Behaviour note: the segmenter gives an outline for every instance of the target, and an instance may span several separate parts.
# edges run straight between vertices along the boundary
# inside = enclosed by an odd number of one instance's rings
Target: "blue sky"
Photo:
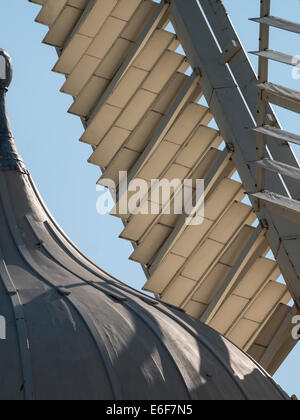
[[[117,237],[123,228],[120,220],[109,216],[99,216],[96,211],[96,202],[98,195],[95,185],[100,173],[98,168],[86,163],[92,151],[90,147],[78,141],[83,131],[80,120],[66,112],[72,102],[71,98],[58,92],[64,81],[64,77],[51,72],[57,57],[54,49],[40,43],[46,32],[47,28],[33,22],[40,8],[26,0],[10,0],[1,3],[0,47],[7,49],[13,58],[15,70],[14,79],[8,97],[9,112],[18,147],[42,194],[50,210],[69,236],[84,252],[104,269],[121,280],[137,288],[141,288],[145,281],[143,272],[139,265],[127,259],[132,252],[131,245]],[[222,0],[227,8],[247,51],[257,50],[258,38],[258,27],[247,19],[259,15],[259,0]],[[275,379],[291,394],[297,393],[300,397],[300,388],[297,375],[300,357],[299,345],[277,374]],[[287,34],[274,30],[272,34],[271,48],[300,56],[299,36]],[[292,20],[300,15],[300,2],[296,0],[273,0],[273,14]],[[300,90],[300,80],[292,79],[290,67],[273,64],[271,68],[271,80],[277,83]],[[278,114],[284,127],[299,134],[299,116],[279,109]],[[256,68],[256,59],[253,57],[253,64]],[[300,150],[294,150],[300,158]]]

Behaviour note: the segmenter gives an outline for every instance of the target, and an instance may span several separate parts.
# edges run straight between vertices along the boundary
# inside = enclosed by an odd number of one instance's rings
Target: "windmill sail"
[[[299,25],[270,16],[270,0],[262,1],[261,16],[257,21],[261,27],[259,58],[259,82],[222,3],[209,0],[176,0],[156,2],[149,0],[84,0],[78,1],[58,0],[54,9],[52,0],[30,0],[42,6],[36,21],[50,27],[43,42],[56,48],[59,56],[53,71],[66,75],[66,80],[61,90],[75,99],[69,111],[83,120],[84,130],[80,140],[93,147],[89,162],[99,166],[103,172],[98,184],[110,187],[106,180],[113,180],[119,189],[119,171],[128,172],[126,191],[135,180],[143,180],[149,185],[153,179],[204,179],[205,215],[200,225],[185,222],[194,215],[165,214],[163,197],[154,203],[158,210],[155,214],[136,214],[120,211],[120,197],[116,199],[115,215],[124,221],[124,229],[120,236],[134,244],[134,251],[130,259],[141,263],[147,277],[145,290],[152,292],[163,301],[173,304],[219,331],[252,356],[273,375],[297,342],[291,338],[291,320],[300,305],[300,226],[299,221],[300,203],[299,165],[289,143],[299,143],[299,136],[283,131],[270,105],[274,103],[299,113],[299,93],[272,83],[268,79],[268,60],[272,59],[291,65],[293,61],[289,55],[269,50],[269,26],[297,32]],[[231,179],[237,169],[241,182]],[[276,262],[267,257],[271,249],[276,257]],[[151,205],[146,192],[143,204]],[[245,203],[245,193],[250,197],[251,205]],[[213,118],[219,129],[210,128]],[[295,304],[293,308],[288,305],[293,297]],[[277,280],[283,275],[286,284]]]

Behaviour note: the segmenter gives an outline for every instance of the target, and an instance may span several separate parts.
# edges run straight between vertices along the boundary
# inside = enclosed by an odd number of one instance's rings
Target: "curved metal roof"
[[[130,400],[247,399],[283,400],[289,398],[258,365],[234,345],[218,333],[171,306],[147,297],[133,290],[109,276],[85,257],[66,236],[50,215],[35,187],[30,175],[25,169],[17,153],[6,115],[5,104],[6,89],[0,89],[0,161],[5,160],[6,164],[0,171],[0,309],[7,322],[7,339],[0,342],[0,399],[57,400],[126,399]],[[7,151],[10,147],[14,149],[9,156]]]

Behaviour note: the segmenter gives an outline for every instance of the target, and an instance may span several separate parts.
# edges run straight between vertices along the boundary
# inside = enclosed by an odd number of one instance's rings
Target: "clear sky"
[[[0,47],[7,49],[13,58],[15,70],[14,79],[8,97],[9,113],[19,150],[34,178],[45,201],[57,220],[71,238],[84,252],[104,269],[121,280],[137,288],[141,288],[145,281],[143,272],[139,265],[127,260],[132,251],[130,244],[118,238],[122,228],[121,220],[108,216],[99,216],[96,211],[97,194],[95,184],[100,175],[99,169],[87,163],[91,150],[89,146],[78,142],[83,130],[80,119],[66,113],[72,102],[71,97],[58,92],[64,82],[64,77],[51,71],[57,59],[55,49],[41,44],[41,40],[47,32],[47,28],[33,22],[40,8],[26,0],[1,1]],[[223,0],[247,51],[257,50],[258,38],[258,27],[247,18],[259,16],[259,0]],[[291,394],[297,393],[300,397],[300,386],[298,380],[300,353],[299,345],[277,374],[275,379]],[[296,55],[300,55],[299,36],[287,34],[274,30],[272,34],[271,48]],[[296,0],[273,0],[273,14],[293,20],[300,17],[300,2]],[[272,81],[296,89],[300,90],[300,80],[293,80],[290,66],[272,65],[271,70]],[[299,116],[279,109],[278,114],[284,127],[299,134]],[[256,69],[256,58],[252,61]],[[300,150],[295,151],[300,158]]]

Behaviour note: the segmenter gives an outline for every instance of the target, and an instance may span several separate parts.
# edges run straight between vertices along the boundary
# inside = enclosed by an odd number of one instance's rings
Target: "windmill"
[[[271,16],[270,0],[261,1],[261,16],[254,19],[260,26],[258,79],[221,1],[215,0],[172,0],[168,1],[134,0],[30,0],[42,6],[36,20],[50,28],[43,42],[57,49],[58,59],[53,70],[67,76],[61,90],[75,99],[68,112],[81,117],[84,129],[80,140],[93,148],[89,162],[100,167],[103,172],[98,184],[109,187],[108,179],[114,181],[117,191],[114,215],[122,219],[125,227],[120,237],[132,242],[134,249],[131,259],[141,263],[147,278],[145,290],[153,293],[162,301],[175,306],[212,327],[236,344],[264,367],[270,374],[274,374],[296,344],[291,334],[293,317],[300,311],[300,262],[298,257],[300,242],[300,176],[299,165],[291,148],[290,143],[300,144],[300,136],[282,130],[270,103],[300,113],[300,93],[270,82],[268,76],[268,61],[273,60],[290,65],[297,65],[292,56],[269,49],[270,26],[300,34],[300,25]],[[132,181],[143,180],[150,186],[151,180],[176,179],[204,179],[205,215],[201,224],[186,223],[196,214],[165,214],[163,196],[156,201],[156,214],[133,214],[119,210],[123,192],[130,198]],[[120,188],[119,171],[128,173],[126,188]],[[150,206],[146,192],[142,200],[143,206]],[[241,182],[231,179],[237,169]],[[275,257],[275,262],[266,257],[271,249]],[[211,128],[212,118],[219,129]],[[282,274],[286,284],[277,281]],[[208,106],[204,106],[200,99],[204,97]],[[251,205],[245,203],[245,196],[249,197]],[[175,202],[176,190],[170,202]],[[295,306],[288,306],[292,298]]]

